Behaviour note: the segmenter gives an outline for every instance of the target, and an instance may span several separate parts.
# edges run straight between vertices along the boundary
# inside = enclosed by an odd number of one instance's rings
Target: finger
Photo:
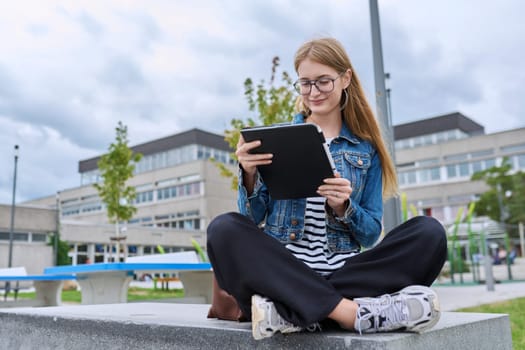
[[[249,158],[249,159],[240,158],[239,161],[243,167],[255,167],[259,165],[267,165],[272,163],[272,161],[273,160],[264,158],[262,159],[253,159]]]
[[[337,185],[326,184],[318,187],[319,190],[326,191],[335,191],[339,192],[350,193],[352,190],[351,186],[349,184]]]
[[[344,178],[327,178],[322,181],[326,184],[339,185],[350,185],[350,181],[348,179]]]
[[[245,142],[244,138],[243,138],[242,134],[238,135],[240,136],[237,144],[237,148],[236,146],[237,149],[241,147]]]
[[[240,160],[247,161],[259,161],[270,160],[273,158],[273,154],[270,153],[266,154],[255,154],[245,153],[241,153],[238,155],[238,159]]]
[[[248,151],[258,147],[261,145],[261,141],[260,140],[256,140],[254,141],[248,142],[243,144],[243,148]]]

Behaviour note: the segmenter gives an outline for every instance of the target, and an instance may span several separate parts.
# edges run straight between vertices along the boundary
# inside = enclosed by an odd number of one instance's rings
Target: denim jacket
[[[337,171],[345,178],[349,180],[353,191],[350,198],[350,204],[342,217],[336,217],[330,207],[326,204],[326,227],[328,246],[329,251],[336,253],[354,251],[363,247],[370,247],[378,240],[381,230],[381,221],[383,209],[382,192],[382,174],[380,160],[374,147],[368,142],[360,139],[353,135],[344,122],[340,134],[330,142],[330,151],[335,163]],[[251,218],[258,225],[264,224],[263,230],[284,244],[301,240],[304,234],[304,220],[306,204],[306,199],[278,200],[272,199],[258,171],[253,193],[248,197],[246,189],[243,184],[242,169],[239,169],[239,179],[238,205],[240,213]],[[304,123],[304,117],[301,113],[294,117],[293,124]]]

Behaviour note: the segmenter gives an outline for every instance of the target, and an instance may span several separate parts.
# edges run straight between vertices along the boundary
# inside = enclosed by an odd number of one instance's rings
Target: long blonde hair
[[[324,65],[332,67],[338,72],[342,73],[350,69],[352,73],[350,84],[345,90],[348,95],[348,100],[342,111],[342,115],[346,124],[354,135],[371,143],[377,151],[381,162],[382,171],[383,193],[383,200],[398,194],[398,186],[396,172],[392,159],[384,142],[379,125],[366,98],[358,77],[342,44],[334,38],[321,38],[309,41],[305,43],[297,50],[294,62],[296,72],[301,62],[308,58]],[[301,95],[299,96],[296,105],[299,110],[309,116],[310,112],[307,107],[303,104]]]

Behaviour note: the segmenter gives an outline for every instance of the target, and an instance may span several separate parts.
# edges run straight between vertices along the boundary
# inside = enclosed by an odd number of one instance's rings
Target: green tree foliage
[[[276,81],[280,62],[279,57],[273,57],[272,64],[271,77],[267,84],[263,79],[256,86],[251,78],[247,78],[244,83],[245,96],[247,100],[249,111],[256,113],[257,119],[249,118],[245,120],[235,118],[230,121],[231,129],[225,131],[225,139],[233,150],[235,149],[240,136],[240,130],[245,127],[250,127],[258,125],[269,125],[291,121],[294,112],[295,106],[296,95],[292,86],[292,80],[287,72],[283,70],[279,81]],[[232,188],[237,189],[237,181],[236,174],[234,174],[227,168],[223,164],[216,162],[223,176],[232,178]],[[231,156],[236,159],[235,155],[233,152]]]
[[[110,222],[115,223],[131,219],[136,210],[132,203],[136,196],[136,192],[134,187],[126,185],[127,180],[132,177],[135,168],[135,164],[141,159],[142,155],[138,153],[133,153],[128,146],[127,129],[120,120],[116,129],[116,141],[110,145],[108,153],[102,156],[98,163],[98,167],[100,171],[103,181],[94,185],[107,208],[107,215]]]
[[[70,248],[68,243],[64,241],[60,240],[59,235],[55,233],[49,236],[50,240],[47,244],[53,247],[57,246],[58,247],[57,258],[57,266],[67,265],[71,265],[71,260],[68,254]],[[55,241],[58,239],[57,245],[55,245]]]
[[[489,186],[489,190],[482,194],[476,204],[475,211],[476,215],[485,215],[496,221],[503,221],[509,224],[516,224],[520,222],[525,222],[525,173],[519,171],[511,174],[512,166],[507,157],[505,157],[502,162],[501,166],[494,166],[486,170],[477,172],[472,175],[471,180],[483,180]]]

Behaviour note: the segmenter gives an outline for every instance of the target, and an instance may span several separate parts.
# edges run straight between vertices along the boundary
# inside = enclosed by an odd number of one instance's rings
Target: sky
[[[17,169],[16,203],[54,194],[58,191],[79,186],[78,161],[102,155],[115,138],[115,128],[120,120],[127,126],[130,146],[196,128],[221,134],[230,127],[230,119],[253,117],[244,96],[244,80],[248,78],[267,84],[270,78],[272,57],[280,56],[279,74],[286,70],[295,79],[293,61],[294,51],[306,40],[326,36],[335,37],[344,45],[371,103],[375,109],[374,80],[369,5],[367,0],[303,0],[220,0],[150,0],[62,1],[0,1],[0,204],[11,204],[14,170],[14,144],[20,147]],[[525,100],[522,85],[525,81],[525,26],[523,21],[524,1],[452,0],[379,0],[384,69],[391,75],[386,86],[391,89],[392,121],[395,125],[458,111],[484,126],[487,134],[525,126]]]

